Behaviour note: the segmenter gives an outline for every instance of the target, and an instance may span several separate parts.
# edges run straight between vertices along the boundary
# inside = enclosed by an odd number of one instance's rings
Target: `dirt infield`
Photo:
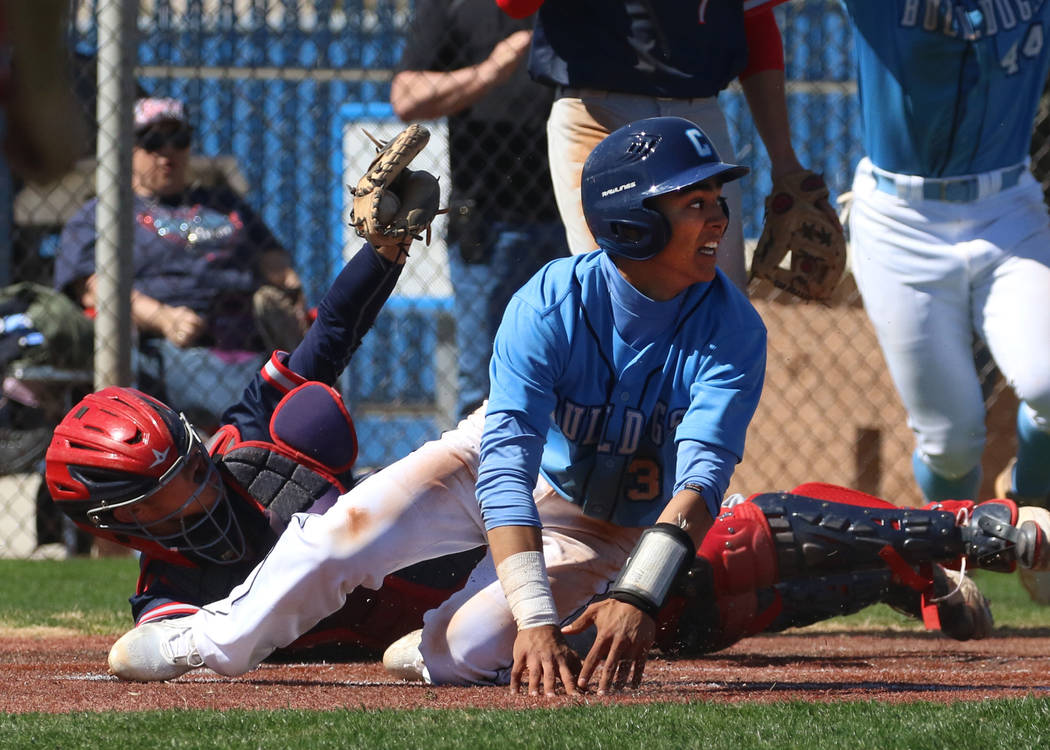
[[[653,660],[647,668],[644,688],[611,697],[536,699],[510,695],[505,688],[437,688],[391,681],[375,662],[286,664],[267,664],[243,678],[225,678],[207,670],[198,670],[169,683],[149,684],[123,683],[106,674],[105,659],[111,637],[28,637],[8,634],[0,643],[0,712],[131,711],[174,708],[247,709],[296,708],[300,709],[428,707],[432,708],[557,706],[580,702],[740,702],[877,700],[891,702],[930,700],[943,702],[1050,694],[1050,633],[1042,629],[1036,632],[1019,632],[971,643],[959,643],[928,633],[815,633],[807,631],[749,639],[724,652],[694,661]]]

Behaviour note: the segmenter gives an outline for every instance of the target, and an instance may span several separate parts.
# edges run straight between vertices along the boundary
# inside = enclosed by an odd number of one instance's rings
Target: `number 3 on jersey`
[[[661,493],[662,483],[662,475],[660,463],[651,458],[643,457],[636,457],[629,463],[625,485],[625,496],[629,501],[646,502],[657,499]]]

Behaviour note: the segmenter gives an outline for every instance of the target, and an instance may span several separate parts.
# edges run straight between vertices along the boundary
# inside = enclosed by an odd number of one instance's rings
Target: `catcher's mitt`
[[[767,279],[776,286],[806,300],[827,300],[844,273],[846,265],[846,245],[843,231],[829,206],[825,211],[817,204],[828,201],[829,193],[822,176],[806,169],[783,176],[774,181],[772,193],[766,198],[764,227],[752,261],[751,276]],[[790,252],[789,269],[779,266]]]
[[[438,212],[439,190],[437,178],[423,170],[409,170],[408,165],[426,145],[430,136],[429,131],[421,125],[412,124],[385,144],[375,141],[378,153],[366,172],[350,191],[353,196],[351,222],[358,234],[374,246],[387,245],[407,246],[414,239],[421,239]]]

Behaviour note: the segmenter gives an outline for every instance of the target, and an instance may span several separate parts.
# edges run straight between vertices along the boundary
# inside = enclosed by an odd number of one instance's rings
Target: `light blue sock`
[[[947,479],[937,474],[924,462],[917,451],[912,455],[912,465],[915,478],[927,502],[933,502],[954,499],[959,500],[976,499],[981,477],[981,468],[979,464],[968,473],[956,479]]]
[[[1039,430],[1029,417],[1026,405],[1022,403],[1018,409],[1017,420],[1018,450],[1013,479],[1013,488],[1018,496],[1031,498],[1043,497],[1050,494],[1050,434]]]

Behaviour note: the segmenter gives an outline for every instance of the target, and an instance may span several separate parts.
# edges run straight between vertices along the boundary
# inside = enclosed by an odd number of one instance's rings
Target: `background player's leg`
[[[987,231],[992,267],[975,283],[974,298],[975,325],[981,330],[996,364],[1021,401],[1017,419],[1018,453],[1008,489],[1020,503],[1045,505],[1050,492],[1050,334],[1050,232],[1040,186],[1032,180],[996,197],[1001,216]],[[1027,237],[1018,244],[1013,237],[1019,234]]]
[[[875,190],[874,181],[861,164],[854,182],[854,200],[849,220],[854,274],[892,376],[916,436],[916,479],[927,501],[975,497],[980,477],[980,460],[985,438],[983,398],[973,359],[973,338],[967,257],[937,232],[953,237],[966,218],[960,212],[970,204],[923,203],[930,211],[922,215],[892,196]]]

